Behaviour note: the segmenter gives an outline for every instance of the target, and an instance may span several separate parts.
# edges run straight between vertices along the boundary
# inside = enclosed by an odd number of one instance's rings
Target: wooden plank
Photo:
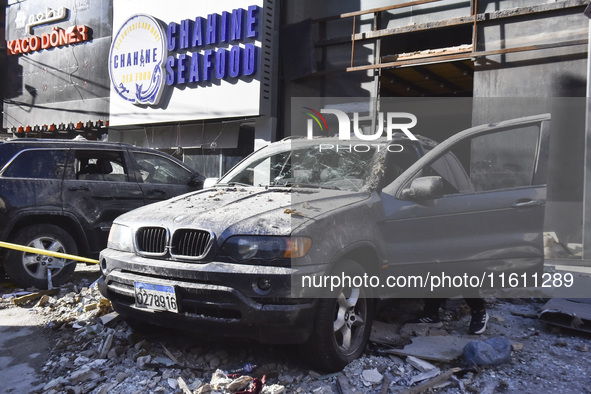
[[[58,287],[57,289],[45,290],[34,293],[19,297],[14,299],[13,302],[16,305],[21,305],[30,301],[35,300],[40,298],[44,295],[55,295],[59,293],[60,289]]]
[[[546,49],[557,48],[569,46],[583,45],[587,45],[588,41],[587,39],[581,39],[579,40],[575,40],[557,43],[532,45],[526,46],[485,51],[462,53],[447,55],[434,55],[417,59],[411,59],[363,66],[351,67],[346,69],[347,72],[358,71],[364,71],[372,69],[390,68],[402,66],[448,61],[453,60],[466,59],[504,54]]]

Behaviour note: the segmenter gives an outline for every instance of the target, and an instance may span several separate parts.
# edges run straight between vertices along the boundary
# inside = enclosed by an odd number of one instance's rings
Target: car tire
[[[370,289],[362,287],[342,287],[334,290],[333,298],[319,298],[312,335],[305,348],[306,356],[312,365],[327,372],[334,372],[342,370],[347,364],[361,355],[365,349],[369,339],[375,308],[375,303],[371,296]],[[352,260],[341,260],[336,266],[331,275],[343,275],[363,277],[365,272],[361,266]]]
[[[6,254],[4,267],[9,278],[20,286],[27,288],[33,286],[40,289],[48,289],[47,268],[48,263],[56,267],[51,269],[52,285],[58,286],[66,282],[72,275],[76,267],[75,263],[65,259],[10,249]],[[62,228],[54,225],[46,224],[23,227],[11,238],[12,242],[19,245],[69,254],[77,254],[77,246],[73,238]]]

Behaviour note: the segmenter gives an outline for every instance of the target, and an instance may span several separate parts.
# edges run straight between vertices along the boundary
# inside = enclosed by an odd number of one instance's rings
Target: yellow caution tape
[[[58,258],[61,258],[69,260],[75,260],[83,262],[95,264],[101,263],[97,260],[87,258],[74,255],[56,252],[24,246],[0,241],[0,247],[17,250],[29,253],[40,254]]]

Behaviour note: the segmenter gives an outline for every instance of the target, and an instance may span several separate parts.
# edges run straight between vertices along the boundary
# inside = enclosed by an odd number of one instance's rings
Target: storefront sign
[[[191,84],[208,83],[214,80],[226,80],[256,74],[257,49],[252,41],[257,37],[258,17],[259,6],[253,5],[245,9],[241,8],[219,14],[215,13],[192,19],[184,19],[180,23],[170,22],[165,32],[153,17],[146,15],[135,15],[125,22],[114,37],[109,58],[109,68],[113,87],[119,96],[125,100],[140,105],[156,105],[161,92],[163,79],[167,85],[176,86]],[[165,77],[163,77],[163,63],[165,58]]]
[[[8,55],[15,55],[39,51],[45,49],[49,49],[66,45],[83,42],[89,40],[89,28],[84,25],[79,25],[75,26],[72,26],[65,30],[59,27],[54,27],[51,33],[45,33],[40,36],[33,36],[15,40],[7,41],[7,51]]]
[[[261,95],[260,69],[266,67],[269,57],[263,59],[261,47],[263,40],[268,40],[263,32],[267,28],[264,21],[263,0],[209,0],[205,1],[175,0],[174,5],[163,7],[160,0],[114,0],[113,5],[113,41],[108,61],[111,79],[110,124],[114,126],[135,124],[253,116],[260,115]],[[141,15],[136,14],[137,9],[143,10]]]
[[[163,73],[163,66],[167,53],[165,42],[166,37],[160,23],[149,15],[135,15],[128,19],[114,36],[109,57],[109,71],[113,88],[121,98],[134,104],[147,105],[157,104],[162,92],[164,78]]]
[[[220,80],[252,75],[256,72],[256,48],[252,42],[245,43],[243,48],[237,45],[247,39],[257,37],[258,14],[258,6],[249,6],[247,10],[241,9],[234,9],[231,13],[225,11],[220,14],[210,14],[206,17],[198,17],[193,20],[185,19],[179,24],[172,22],[168,25],[167,36],[168,51],[195,51],[190,55],[181,52],[176,56],[169,56],[166,65],[167,73],[165,82],[169,85],[180,85],[216,79]],[[217,47],[226,42],[226,48]],[[202,49],[202,53],[197,52]]]
[[[32,27],[44,24],[46,24],[66,19],[68,13],[68,9],[64,7],[54,10],[48,7],[47,6],[45,14],[42,12],[37,14],[33,14],[29,16],[28,21],[25,26],[25,28],[28,34],[32,34]]]

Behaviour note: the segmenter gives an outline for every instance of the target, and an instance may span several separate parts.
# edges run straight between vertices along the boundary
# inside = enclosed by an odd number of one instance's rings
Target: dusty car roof
[[[63,149],[72,148],[95,149],[131,149],[137,152],[158,152],[160,155],[165,153],[154,148],[142,147],[128,143],[90,140],[62,139],[48,139],[26,138],[16,138],[7,140],[0,144],[0,168],[4,165],[8,159],[18,152],[24,149],[37,149],[41,148],[54,149],[62,148]],[[184,167],[189,168],[186,164],[171,155],[167,155],[170,159],[179,163]]]
[[[4,143],[9,144],[53,145],[59,146],[60,145],[82,145],[86,144],[91,145],[98,145],[116,147],[122,147],[124,146],[129,147],[133,145],[127,143],[115,142],[104,141],[88,140],[64,139],[49,139],[27,138],[17,138],[4,141]]]

